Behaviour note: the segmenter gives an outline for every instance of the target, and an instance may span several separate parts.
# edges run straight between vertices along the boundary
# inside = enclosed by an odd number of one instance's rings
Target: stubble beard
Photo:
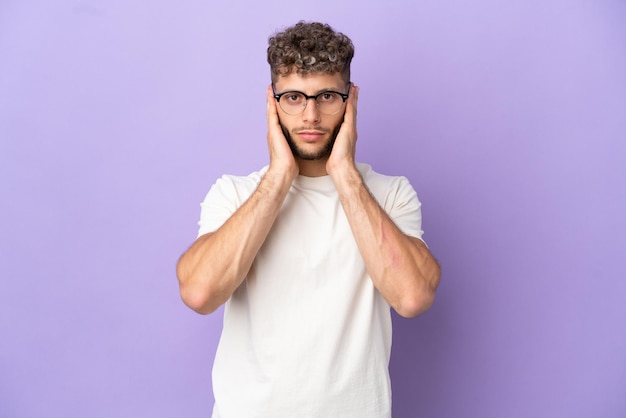
[[[315,160],[320,160],[325,158],[329,156],[332,151],[334,144],[340,128],[342,123],[339,123],[332,133],[330,138],[323,148],[316,152],[307,152],[298,146],[293,139],[292,135],[285,127],[281,125],[282,130],[284,135],[291,150],[295,158],[312,161]]]

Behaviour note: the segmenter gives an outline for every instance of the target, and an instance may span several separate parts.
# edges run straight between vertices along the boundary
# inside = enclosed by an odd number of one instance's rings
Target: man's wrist
[[[297,170],[294,170],[288,167],[279,167],[270,164],[270,165],[261,182],[264,187],[270,191],[274,190],[277,191],[288,189],[291,185],[294,179],[297,175]]]
[[[335,186],[338,190],[346,190],[355,189],[363,186],[363,181],[362,177],[360,173],[357,169],[355,163],[349,164],[344,164],[344,165],[335,167],[329,174]]]

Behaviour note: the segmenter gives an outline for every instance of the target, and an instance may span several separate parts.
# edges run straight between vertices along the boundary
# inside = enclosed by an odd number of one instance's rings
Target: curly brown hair
[[[285,76],[294,71],[300,74],[331,73],[340,72],[347,83],[350,79],[350,64],[354,54],[354,47],[351,40],[344,33],[336,32],[327,24],[300,21],[295,25],[275,34],[269,38],[269,45],[267,51],[267,59],[271,69],[272,84],[276,81],[279,76]]]

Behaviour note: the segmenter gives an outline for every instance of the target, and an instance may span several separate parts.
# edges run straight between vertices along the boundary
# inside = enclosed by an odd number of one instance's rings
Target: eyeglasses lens
[[[317,108],[321,114],[331,115],[340,111],[343,104],[343,100],[340,94],[332,92],[324,92],[317,96],[315,100]],[[294,115],[302,113],[306,107],[308,102],[307,98],[302,93],[294,92],[281,96],[279,103],[282,110],[287,114]]]

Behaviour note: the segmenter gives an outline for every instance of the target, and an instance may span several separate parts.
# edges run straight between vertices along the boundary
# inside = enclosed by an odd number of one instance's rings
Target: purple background
[[[220,313],[206,317],[193,314],[179,299],[174,269],[178,256],[195,238],[200,203],[211,184],[223,173],[246,174],[267,163],[264,93],[270,74],[264,57],[269,34],[300,19],[325,21],[351,36],[357,46],[352,79],[360,86],[358,159],[371,163],[378,171],[408,176],[423,202],[425,237],[444,269],[437,301],[428,313],[412,321],[394,317],[393,381],[395,418],[625,417],[626,413],[626,212],[626,7],[624,1],[495,0],[258,2],[156,1],[41,1],[1,0],[0,13],[0,416],[10,418],[73,417],[209,417],[212,404],[210,371],[221,324]]]

